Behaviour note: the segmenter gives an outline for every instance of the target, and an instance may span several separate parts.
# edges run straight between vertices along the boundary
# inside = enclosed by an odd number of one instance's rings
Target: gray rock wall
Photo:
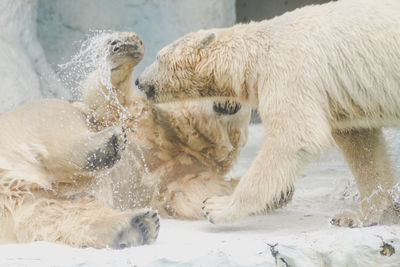
[[[61,86],[58,82],[52,70],[47,63],[43,50],[36,37],[36,18],[37,0],[0,0],[0,76],[1,80],[0,93],[0,113],[25,102],[42,97],[69,97],[68,93]]]
[[[232,26],[235,22],[235,0],[117,0],[38,0],[38,38],[44,49],[48,60],[56,70],[58,65],[69,61],[72,56],[78,52],[81,40],[83,40],[94,31],[101,30],[124,31],[135,31],[141,36],[146,46],[145,57],[135,70],[136,76],[155,59],[157,51],[170,42],[189,32],[204,28]]]
[[[325,3],[331,1],[336,1],[334,0],[266,0],[236,0],[236,6],[237,22],[241,22],[258,21],[275,17],[280,15],[284,13],[306,5],[319,4]]]

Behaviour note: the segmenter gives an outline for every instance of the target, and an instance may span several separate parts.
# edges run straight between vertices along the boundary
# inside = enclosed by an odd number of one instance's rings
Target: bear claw
[[[214,102],[213,105],[213,109],[217,114],[224,115],[232,115],[237,113],[241,108],[241,104],[236,102],[227,100],[228,101],[222,102]]]

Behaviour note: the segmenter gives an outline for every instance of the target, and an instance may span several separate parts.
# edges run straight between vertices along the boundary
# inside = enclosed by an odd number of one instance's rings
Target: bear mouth
[[[155,87],[152,85],[150,85],[148,89],[145,93],[147,98],[150,100],[154,100],[155,96]]]
[[[129,56],[135,59],[139,59],[142,58],[143,54],[139,52],[131,52],[127,53]]]
[[[137,44],[128,43],[124,43],[113,47],[111,52],[112,54],[121,55],[127,55],[137,59],[141,58],[143,55],[143,51],[139,51],[141,50]]]
[[[120,51],[116,53],[115,54],[115,55],[120,56],[128,56],[134,59],[141,59],[143,55],[141,52],[134,51],[134,52],[127,50],[125,50]]]
[[[154,101],[155,99],[155,86],[153,85],[149,85],[143,86],[139,84],[137,84],[139,90],[143,92],[146,96],[148,100]],[[135,83],[136,85],[136,82]]]

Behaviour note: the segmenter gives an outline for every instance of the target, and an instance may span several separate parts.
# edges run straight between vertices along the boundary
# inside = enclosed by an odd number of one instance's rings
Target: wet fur
[[[122,210],[113,207],[110,183],[107,179],[109,171],[121,157],[126,146],[126,132],[122,126],[105,127],[102,131],[95,131],[88,125],[86,115],[82,110],[64,101],[52,99],[45,99],[26,104],[1,115],[0,120],[1,127],[0,140],[0,243],[20,243],[38,241],[54,242],[79,247],[116,248],[153,243],[156,240],[159,228],[158,213],[148,209]]]
[[[250,117],[250,106],[233,101],[224,101],[220,102],[211,100],[194,102],[190,101],[168,104],[154,105],[143,97],[133,86],[132,79],[133,64],[122,58],[118,59],[111,53],[109,62],[99,68],[109,67],[121,60],[121,65],[110,72],[111,88],[102,83],[104,77],[97,71],[90,75],[83,84],[84,102],[76,104],[86,113],[93,128],[98,131],[114,125],[123,125],[127,130],[128,147],[120,162],[111,171],[110,178],[113,182],[114,205],[123,209],[149,206],[158,210],[161,216],[185,219],[204,219],[201,208],[203,200],[211,196],[232,194],[238,180],[225,180],[224,175],[231,169],[247,139],[247,128]],[[220,108],[216,111],[212,109],[216,104]],[[120,41],[125,41],[121,36]]]

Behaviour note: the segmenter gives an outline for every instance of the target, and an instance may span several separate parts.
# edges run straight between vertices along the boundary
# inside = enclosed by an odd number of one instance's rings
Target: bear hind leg
[[[123,248],[154,243],[158,236],[160,225],[159,217],[156,211],[145,209],[138,210],[134,211],[131,216],[128,227],[126,227],[120,231],[114,240],[112,245],[114,248],[118,248],[123,249]]]
[[[369,226],[382,223],[386,223],[396,217],[396,211],[393,203],[392,192],[395,182],[390,160],[386,147],[385,141],[381,129],[361,129],[357,130],[350,130],[334,132],[333,136],[337,144],[341,150],[355,178],[360,194],[361,208],[358,212],[347,211],[333,217],[332,224],[339,226],[356,227]]]
[[[71,201],[67,200],[42,199],[30,204],[22,205],[14,217],[15,219],[14,227],[16,236],[18,242],[46,241],[60,243],[76,247],[87,247],[104,248],[108,246],[116,249],[153,243],[157,237],[159,229],[159,218],[157,212],[149,209],[144,209],[133,211],[127,211],[123,212],[103,207],[94,201],[86,200]]]

